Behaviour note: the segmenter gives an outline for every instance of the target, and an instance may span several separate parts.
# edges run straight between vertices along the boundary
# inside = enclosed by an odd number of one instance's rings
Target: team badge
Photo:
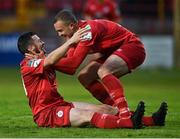
[[[59,117],[62,117],[63,115],[63,111],[59,111],[55,114]]]

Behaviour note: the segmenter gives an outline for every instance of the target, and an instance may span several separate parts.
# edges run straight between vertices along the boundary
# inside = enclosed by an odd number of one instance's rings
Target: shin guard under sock
[[[86,87],[87,91],[88,89],[92,95],[98,100],[104,104],[107,104],[112,106],[114,105],[114,101],[112,99],[109,95],[103,84],[97,80],[93,82]]]

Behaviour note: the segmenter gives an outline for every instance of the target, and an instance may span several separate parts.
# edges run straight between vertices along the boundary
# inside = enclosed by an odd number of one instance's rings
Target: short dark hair
[[[32,43],[32,38],[31,37],[37,33],[31,32],[27,32],[25,33],[19,36],[21,37],[18,38],[17,47],[18,45],[18,50],[24,55],[26,53],[28,53],[28,45]]]
[[[69,9],[65,9],[60,11],[56,14],[54,21],[55,24],[58,20],[64,21],[63,22],[68,25],[71,23],[77,23],[78,22],[76,17],[75,16],[72,12],[73,11],[67,10]]]

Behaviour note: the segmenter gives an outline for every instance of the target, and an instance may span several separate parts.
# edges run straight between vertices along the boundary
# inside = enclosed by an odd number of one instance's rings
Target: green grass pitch
[[[21,78],[18,69],[10,69],[1,68],[0,71],[0,138],[10,138],[14,137],[19,138],[23,137],[34,138],[38,137],[55,138],[120,138],[143,137],[147,138],[151,137],[166,138],[170,137],[172,138],[176,137],[180,137],[180,70],[156,70],[148,71],[144,70],[142,71],[138,70],[122,78],[123,83],[125,88],[125,93],[128,102],[131,109],[135,109],[137,104],[141,100],[145,101],[146,110],[145,115],[151,115],[157,108],[162,101],[166,101],[168,103],[169,109],[166,121],[166,126],[162,127],[146,127],[142,129],[100,129],[92,127],[80,128],[38,128],[34,123],[32,117],[30,108],[29,108],[27,99],[24,93],[23,87],[21,82]],[[57,73],[59,88],[58,88],[61,93],[67,101],[81,101],[94,103],[98,104],[99,102],[94,99],[79,83],[75,77]]]

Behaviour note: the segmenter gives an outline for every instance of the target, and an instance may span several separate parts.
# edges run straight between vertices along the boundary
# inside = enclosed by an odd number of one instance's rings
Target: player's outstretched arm
[[[44,67],[46,68],[50,66],[55,64],[59,59],[63,57],[68,50],[72,45],[72,44],[77,43],[82,39],[82,37],[86,31],[88,29],[83,28],[81,29],[80,29],[75,33],[74,34],[71,38],[62,45],[53,51],[45,58],[44,63]]]

